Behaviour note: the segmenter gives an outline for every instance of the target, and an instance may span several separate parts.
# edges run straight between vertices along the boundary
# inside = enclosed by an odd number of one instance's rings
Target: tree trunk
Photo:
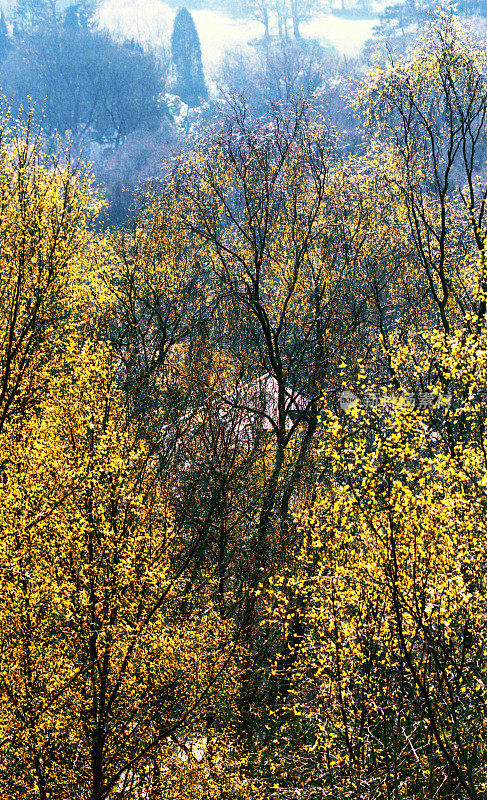
[[[92,796],[91,800],[103,800],[103,740],[101,731],[97,730],[93,735],[92,748]]]
[[[296,12],[296,9],[293,9],[293,30],[295,39],[300,39],[301,37],[299,29],[299,19]]]
[[[263,22],[265,29],[265,37],[266,41],[269,41],[270,36],[269,27],[269,19],[268,14],[267,7],[264,7],[263,12]]]

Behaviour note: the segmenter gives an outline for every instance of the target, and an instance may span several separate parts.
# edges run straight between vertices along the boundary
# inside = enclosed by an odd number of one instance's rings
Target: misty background
[[[103,224],[117,225],[128,220],[140,186],[169,174],[174,156],[188,149],[222,122],[234,98],[244,99],[250,114],[264,117],[273,105],[285,106],[297,99],[305,100],[313,111],[324,116],[328,124],[342,133],[344,147],[353,149],[362,143],[349,98],[354,84],[373,68],[406,51],[420,33],[426,21],[438,13],[438,4],[429,0],[411,0],[393,5],[377,0],[190,0],[185,6],[156,0],[5,0],[0,5],[0,89],[15,113],[32,109],[35,121],[41,121],[47,146],[58,137],[70,142],[72,152],[90,161],[97,181],[108,199]],[[463,0],[454,7],[471,29],[483,36],[487,20],[487,0]]]

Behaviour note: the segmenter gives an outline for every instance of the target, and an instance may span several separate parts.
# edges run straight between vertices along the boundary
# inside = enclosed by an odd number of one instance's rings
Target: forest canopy
[[[350,100],[361,146],[347,148],[323,111],[304,101],[273,105],[264,120],[236,99],[224,123],[144,187],[135,215],[120,227],[102,228],[97,222],[105,201],[87,166],[27,116],[4,109],[0,129],[0,702],[0,796],[6,800],[195,800],[456,798],[478,800],[487,796],[487,461],[485,440],[487,377],[486,50],[448,14],[430,25],[416,47],[362,79]]]

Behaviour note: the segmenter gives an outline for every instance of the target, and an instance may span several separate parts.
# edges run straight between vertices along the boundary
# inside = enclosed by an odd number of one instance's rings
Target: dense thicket
[[[430,28],[416,51],[367,79],[353,99],[367,133],[362,150],[352,155],[316,113],[298,103],[258,121],[239,103],[221,130],[178,164],[169,180],[153,183],[132,225],[100,234],[93,223],[101,207],[86,171],[63,151],[48,157],[32,119],[3,118],[0,143],[0,525],[0,784],[2,797],[50,800],[164,800],[172,798],[417,798],[485,798],[487,794],[485,397],[487,389],[485,163],[487,96],[485,53],[448,18]]]

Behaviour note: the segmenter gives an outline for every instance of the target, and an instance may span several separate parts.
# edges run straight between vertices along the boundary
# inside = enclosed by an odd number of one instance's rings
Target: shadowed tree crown
[[[176,15],[171,40],[171,47],[176,79],[175,91],[185,103],[191,106],[195,106],[203,99],[207,97],[207,90],[204,78],[199,37],[191,13],[185,8],[181,8]]]

